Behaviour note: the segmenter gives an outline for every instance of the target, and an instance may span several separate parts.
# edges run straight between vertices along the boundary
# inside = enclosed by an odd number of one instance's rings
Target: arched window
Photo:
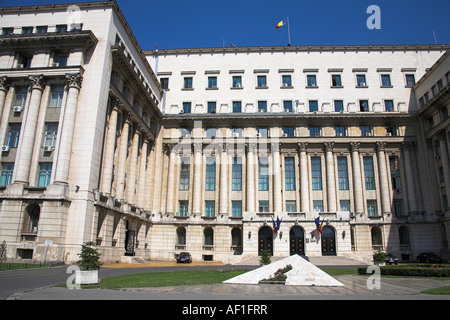
[[[204,229],[204,245],[207,246],[213,246],[214,244],[214,234],[213,229],[208,227]]]
[[[233,228],[231,232],[232,240],[232,246],[235,247],[242,247],[242,232],[240,228]]]
[[[176,232],[177,234],[177,245],[185,246],[186,244],[186,229],[183,227],[179,227]]]
[[[26,213],[24,218],[23,227],[23,231],[24,233],[35,234],[35,236],[38,232],[38,228],[40,215],[40,209],[39,205],[35,204],[31,204],[33,205],[29,205],[26,209]]]
[[[399,237],[400,245],[410,245],[410,237],[408,228],[404,226],[401,226],[399,229]]]
[[[381,250],[383,249],[382,236],[381,229],[378,227],[373,227],[371,230],[371,234],[372,244],[373,250]]]

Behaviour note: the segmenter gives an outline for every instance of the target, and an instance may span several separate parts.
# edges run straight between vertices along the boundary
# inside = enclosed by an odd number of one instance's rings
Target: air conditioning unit
[[[392,133],[387,133],[386,135],[389,137],[393,136],[392,135]]]
[[[287,138],[288,136],[288,134],[284,133],[282,136],[282,137]]]
[[[258,109],[258,112],[262,113],[265,112],[263,109]]]
[[[236,138],[240,137],[240,134],[238,133],[233,133],[233,137]]]
[[[22,112],[22,107],[21,106],[17,106],[13,108],[13,112],[17,112],[18,113]]]
[[[315,133],[315,137],[320,137],[320,133]]]
[[[180,110],[179,114],[184,114],[184,110]]]
[[[216,112],[216,109],[212,109],[211,112],[213,114],[217,113]]]
[[[237,83],[235,87],[237,88],[241,88],[241,84],[238,83],[238,85]]]
[[[341,137],[344,135],[341,133],[337,133],[336,136]]]
[[[288,109],[284,109],[284,112],[287,113],[292,112]]]
[[[10,148],[9,146],[5,145],[6,146],[2,146],[1,149],[2,152],[9,152]]]
[[[360,83],[361,88],[362,87],[366,86],[366,83]]]
[[[283,83],[283,87],[287,87],[289,85],[287,83]]]
[[[372,134],[370,133],[366,133],[365,136],[372,136]]]
[[[53,147],[51,146],[45,146],[43,147],[44,151],[45,152],[49,152],[53,151]]]
[[[262,136],[261,133],[257,133],[256,136],[258,138],[260,138]]]

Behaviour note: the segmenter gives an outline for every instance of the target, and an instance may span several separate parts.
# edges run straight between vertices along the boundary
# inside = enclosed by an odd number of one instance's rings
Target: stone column
[[[139,207],[144,208],[145,206],[146,180],[146,174],[147,160],[148,146],[149,136],[148,138],[147,134],[143,133],[142,136],[142,143],[139,163],[138,190],[137,204]]]
[[[301,211],[306,212],[310,211],[309,191],[308,165],[307,150],[308,143],[298,143],[298,149],[300,160],[300,189]]]
[[[351,142],[352,164],[353,186],[355,208],[355,212],[360,214],[364,212],[363,192],[362,185],[361,167],[360,160],[359,152],[360,142]]]
[[[116,197],[119,199],[123,199],[125,182],[126,167],[128,148],[128,141],[129,127],[131,123],[131,114],[125,111],[123,115],[124,119],[124,123],[122,129],[120,138],[119,153],[118,159],[119,159],[117,175],[116,190]]]
[[[10,85],[9,81],[6,76],[2,76],[4,77],[0,77],[0,121],[2,116],[5,100],[8,90],[9,92]]]
[[[255,212],[255,180],[254,173],[255,159],[254,154],[257,146],[255,142],[252,142],[246,145],[247,153],[247,195],[247,212]]]
[[[336,212],[336,187],[335,180],[334,159],[333,155],[334,149],[334,142],[325,143],[326,159],[326,167],[327,189],[328,212]]]
[[[226,215],[228,212],[228,158],[227,145],[228,144],[224,143],[220,145],[221,151],[220,175],[220,196],[219,213],[222,214]]]
[[[105,155],[103,163],[103,171],[102,178],[101,191],[110,194],[111,192],[112,177],[113,173],[114,161],[114,154],[116,142],[116,135],[118,115],[119,110],[121,109],[122,103],[119,99],[112,99],[112,109],[109,120],[106,141],[105,151]]]
[[[193,199],[193,214],[201,214],[201,196],[202,190],[201,186],[202,182],[202,152],[203,146],[201,142],[193,143],[194,153],[194,164]]]
[[[273,177],[274,181],[273,190],[274,212],[282,212],[282,194],[281,169],[280,150],[281,144],[278,142],[275,143],[271,143],[271,150],[273,161]]]
[[[386,142],[377,142],[377,150],[378,164],[381,194],[381,202],[382,210],[383,214],[387,214],[391,212],[389,189],[388,176],[385,151]]]
[[[133,137],[131,149],[129,155],[129,164],[127,174],[126,195],[126,199],[128,203],[135,204],[136,186],[136,177],[138,161],[138,157],[139,141],[141,128],[138,126],[136,126]]]
[[[166,213],[174,213],[175,179],[175,163],[178,150],[175,146],[175,144],[164,144],[165,151],[169,153],[169,159],[168,182],[167,187],[166,204]]]
[[[79,92],[81,88],[82,78],[81,74],[77,73],[78,74],[67,74],[66,77],[68,81],[68,92],[63,123],[60,129],[61,131],[61,137],[58,154],[57,163],[55,174],[55,183],[67,184],[68,180],[71,156],[76,115]]]
[[[29,78],[31,82],[31,94],[30,103],[26,114],[26,118],[22,125],[22,141],[16,155],[15,178],[15,182],[25,184],[29,184],[29,175],[35,138],[36,129],[42,94],[45,87],[45,81],[43,75],[39,75],[35,76],[30,76]]]
[[[445,130],[441,130],[437,132],[437,138],[439,142],[440,146],[441,154],[441,158],[444,176],[444,180],[446,188],[446,192],[448,201],[450,201],[450,168],[449,151],[447,145],[446,138],[447,140],[447,134]]]
[[[404,161],[406,174],[407,193],[410,213],[417,213],[417,203],[415,191],[414,172],[412,168],[411,157],[410,152],[414,147],[414,143],[404,143],[403,146]]]

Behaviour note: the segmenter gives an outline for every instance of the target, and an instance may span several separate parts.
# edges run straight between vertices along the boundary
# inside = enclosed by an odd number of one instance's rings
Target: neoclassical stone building
[[[1,142],[0,241],[7,241],[9,259],[19,259],[75,261],[82,242],[96,241],[105,262],[133,260],[173,260],[181,251],[190,251],[194,260],[234,262],[258,255],[265,249],[277,257],[299,253],[309,256],[333,255],[345,256],[368,261],[375,250],[391,252],[404,261],[413,260],[421,251],[433,251],[447,258],[449,254],[447,235],[449,231],[449,153],[448,98],[449,79],[449,45],[240,47],[142,51],[115,1],[80,3],[75,6],[57,5],[0,8],[0,136]],[[322,222],[322,234],[316,230],[316,218]]]

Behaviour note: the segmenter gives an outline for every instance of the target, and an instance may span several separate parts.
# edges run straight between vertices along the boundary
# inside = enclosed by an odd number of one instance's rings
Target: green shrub
[[[384,266],[380,268],[381,275],[400,276],[405,276],[428,277],[450,277],[450,267],[445,265],[401,265],[397,266]],[[358,274],[363,275],[367,274],[367,267],[359,267],[358,270]]]

